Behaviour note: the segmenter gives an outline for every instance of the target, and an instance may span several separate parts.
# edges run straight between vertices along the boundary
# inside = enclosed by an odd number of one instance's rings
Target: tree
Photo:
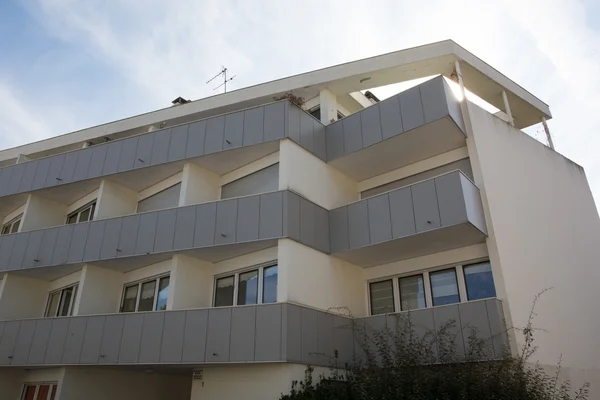
[[[282,396],[280,400],[384,400],[468,400],[479,399],[508,400],[584,400],[588,398],[589,383],[574,391],[569,381],[560,381],[560,361],[555,375],[550,376],[538,364],[530,362],[538,349],[534,339],[536,330],[533,326],[535,304],[543,292],[535,296],[527,325],[518,331],[524,336],[524,343],[518,355],[512,354],[507,347],[502,357],[492,358],[489,343],[482,339],[474,327],[462,327],[469,330],[468,343],[463,354],[458,352],[453,332],[456,322],[452,320],[436,331],[418,335],[410,319],[410,313],[395,315],[395,326],[377,330],[370,329],[367,325],[354,324],[352,328],[363,354],[340,368],[337,364],[337,354],[333,357],[330,377],[322,377],[317,384],[313,379],[313,368],[309,366],[303,381],[292,383],[291,393]]]

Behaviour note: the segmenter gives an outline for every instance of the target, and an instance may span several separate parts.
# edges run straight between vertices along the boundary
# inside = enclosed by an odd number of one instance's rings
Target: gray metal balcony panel
[[[475,185],[458,170],[431,179],[385,193],[342,207],[330,211],[331,254],[362,266],[372,266],[447,250],[485,241],[486,230],[479,192]]]
[[[459,101],[453,96],[451,89],[442,77],[437,77],[405,91],[331,124],[325,127],[325,132],[327,147],[327,161],[351,177],[359,181],[466,145],[466,138]]]

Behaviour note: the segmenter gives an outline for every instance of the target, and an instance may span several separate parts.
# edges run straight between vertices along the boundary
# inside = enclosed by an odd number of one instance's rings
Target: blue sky
[[[436,0],[320,1],[285,2],[278,0],[165,1],[161,0],[20,0],[2,0],[0,7],[0,148],[7,148],[168,106],[171,100],[178,96],[195,99],[213,95],[213,86],[204,83],[225,64],[237,76],[230,88],[235,89],[301,72],[449,38],[454,40],[511,78],[550,105],[554,118],[549,122],[557,150],[585,168],[596,199],[600,199],[600,122],[597,117],[600,98],[600,0],[499,0],[493,3],[474,0]],[[527,131],[534,137],[543,139],[540,125]]]

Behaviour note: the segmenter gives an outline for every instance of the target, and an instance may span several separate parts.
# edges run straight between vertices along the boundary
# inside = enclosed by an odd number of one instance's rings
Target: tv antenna
[[[227,73],[228,69],[227,68],[223,66],[221,71],[216,75],[210,79],[206,82],[207,84],[219,77],[222,76],[223,78],[223,82],[212,90],[216,90],[223,86],[224,88],[224,93],[228,92],[227,91],[227,82],[231,81],[237,76],[235,75],[229,78],[227,78]]]

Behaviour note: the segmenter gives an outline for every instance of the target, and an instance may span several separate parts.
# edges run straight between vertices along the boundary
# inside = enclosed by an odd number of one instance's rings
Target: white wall
[[[13,211],[7,215],[5,217],[2,222],[2,226],[3,225],[11,221],[20,215],[24,213],[26,204],[23,204],[23,205],[17,208]],[[19,232],[22,227],[23,226],[19,226]]]
[[[236,257],[213,264],[213,274],[218,275],[252,266],[266,263],[272,261],[276,261],[278,257],[278,252],[277,247],[273,247],[259,251]]]
[[[278,249],[279,268],[278,295],[278,301],[286,300],[326,310],[333,307],[347,307],[353,315],[358,317],[366,315],[367,309],[365,300],[366,296],[363,269],[350,263],[323,253],[289,239],[280,239]]]
[[[37,318],[43,316],[48,294],[48,289],[49,285],[47,281],[29,278],[11,273],[6,273],[0,283],[0,320],[22,319],[29,318]]]
[[[0,370],[0,394],[2,395],[1,399],[12,400],[19,400],[22,393],[23,385],[25,374],[25,370],[4,368],[5,369]]]
[[[180,172],[138,193],[137,200],[138,202],[157,193],[166,189],[181,182],[183,173]]]
[[[289,139],[284,139],[280,143],[279,190],[289,189],[328,210],[359,200],[359,194],[356,182],[325,162],[310,153]]]
[[[191,163],[186,163],[183,168],[181,192],[180,193],[179,206],[183,206],[218,200],[220,197],[220,176],[212,172]]]
[[[99,189],[96,189],[96,190],[84,196],[68,206],[67,209],[66,214],[69,214],[77,210],[91,202],[97,199],[99,194]],[[95,211],[94,218],[95,219],[96,212]],[[66,219],[66,215],[64,215],[64,219]],[[64,225],[64,220],[63,223]]]
[[[116,271],[87,264],[82,268],[80,286],[78,292],[78,297],[74,313],[74,315],[89,315],[111,313],[118,312],[120,304],[120,298],[123,282],[123,274]]]
[[[563,368],[600,369],[600,347],[598,343],[600,319],[598,283],[600,279],[600,220],[583,169],[579,166],[520,131],[474,105],[469,104],[474,134],[467,140],[474,170],[475,180],[482,193],[487,225],[490,232],[489,246],[492,265],[501,270],[503,296],[514,325],[520,327],[526,323],[534,296],[541,290],[553,287],[538,302],[534,325],[549,332],[536,332],[536,344],[541,349],[537,355],[542,364],[555,364],[563,354]]]
[[[77,367],[75,368],[66,368],[60,391],[60,395],[56,400],[103,400],[107,399],[116,400],[142,399],[147,400],[189,400],[191,390],[191,377],[187,375],[169,375],[129,370],[122,368],[118,369],[94,367]]]
[[[20,231],[25,231],[46,228],[65,224],[67,212],[67,205],[60,203],[34,195],[30,195],[29,194],[22,221]]]
[[[266,156],[241,167],[225,174],[220,177],[220,186],[222,186],[258,171],[268,167],[275,164],[279,162],[280,156],[280,152],[275,152]]]
[[[103,219],[127,215],[135,213],[137,208],[137,192],[110,181],[104,180],[101,183],[98,195],[98,198],[95,215],[95,219]]]
[[[178,254],[173,257],[173,261],[170,280],[169,293],[173,293],[172,301],[170,309],[175,310],[208,307],[212,305],[213,266],[209,263],[198,259],[181,254]]]
[[[193,380],[190,400],[210,400],[233,399],[256,400],[278,400],[282,394],[289,394],[293,380],[302,381],[305,375],[306,365],[286,363],[274,363],[272,364],[260,364],[238,365],[219,366],[202,368],[203,372],[203,380]],[[327,368],[315,367],[313,374],[314,383],[318,382],[321,375],[327,376],[331,371]]]

